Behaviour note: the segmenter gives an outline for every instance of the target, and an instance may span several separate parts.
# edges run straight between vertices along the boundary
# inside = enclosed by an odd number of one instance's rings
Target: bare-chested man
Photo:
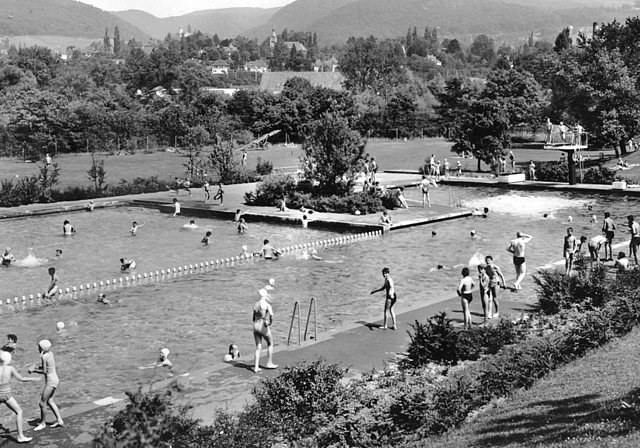
[[[385,290],[386,291],[386,295],[384,313],[383,325],[381,328],[385,330],[387,329],[387,313],[388,311],[392,319],[392,324],[391,329],[395,330],[397,328],[396,323],[396,317],[395,312],[393,308],[396,302],[397,298],[395,291],[393,279],[389,276],[390,270],[386,267],[382,269],[382,274],[385,280],[384,284],[381,288],[371,291],[371,295],[372,294]]]
[[[573,233],[573,228],[569,227],[567,230],[567,234],[564,238],[563,250],[563,254],[565,261],[565,271],[566,275],[569,275],[572,269],[574,257],[576,250],[576,239]]]
[[[609,212],[605,212],[604,215],[605,218],[603,222],[602,231],[606,239],[604,246],[605,252],[603,261],[613,261],[612,246],[612,242],[615,234],[616,226]],[[607,248],[609,249],[607,252]]]
[[[521,284],[526,274],[525,250],[525,246],[533,237],[518,231],[516,239],[512,240],[506,251],[513,253],[513,261],[517,278],[514,285],[516,291],[521,289]]]
[[[425,204],[426,202],[430,208],[431,206],[430,199],[430,195],[429,193],[431,185],[437,188],[436,181],[428,179],[425,174],[424,176],[423,174],[421,184],[420,182],[420,187],[422,191],[422,200],[423,208],[425,208]]]

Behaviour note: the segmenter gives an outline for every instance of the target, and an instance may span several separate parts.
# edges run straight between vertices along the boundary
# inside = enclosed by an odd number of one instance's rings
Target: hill
[[[189,25],[193,31],[197,30],[211,35],[216,34],[222,39],[244,34],[245,30],[267,23],[270,19],[280,8],[224,8],[198,11],[180,16],[160,18],[139,10],[130,10],[110,13],[137,27],[155,38],[163,38],[169,33],[177,33],[181,26],[186,31]],[[270,34],[257,35],[261,41]],[[269,32],[272,30],[269,25]]]
[[[37,35],[79,37],[93,39],[99,39],[103,37],[107,27],[112,37],[116,25],[119,29],[122,40],[133,38],[145,42],[149,36],[131,24],[98,8],[72,0],[1,0],[0,5],[0,30],[3,35],[12,36]]]
[[[416,26],[420,31],[427,27],[439,27],[440,36],[464,36],[484,33],[493,36],[525,36],[532,31],[545,38],[554,38],[561,29],[570,24],[576,29],[590,27],[593,21],[603,22],[629,15],[634,9],[621,9],[599,0],[586,0],[577,8],[577,0],[558,2],[554,0],[539,0],[533,7],[530,0],[449,0],[445,2],[438,0],[348,0],[298,0],[277,11],[269,21],[261,26],[244,32],[249,37],[260,37],[268,35],[273,24],[278,32],[286,29],[316,31],[320,45],[343,43],[351,36],[397,37],[404,35],[409,27]]]

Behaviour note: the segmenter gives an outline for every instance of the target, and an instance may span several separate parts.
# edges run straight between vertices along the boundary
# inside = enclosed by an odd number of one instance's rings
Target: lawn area
[[[440,438],[426,439],[410,446],[440,448],[493,447],[525,448],[530,447],[554,447],[558,448],[615,446],[620,447],[640,447],[640,386],[638,382],[638,370],[640,366],[640,329],[636,329],[626,337],[616,340],[593,352],[578,361],[563,367],[537,383],[530,390],[520,391],[495,405],[485,409],[470,422]]]
[[[451,152],[452,143],[440,138],[410,140],[406,142],[399,140],[370,140],[367,145],[367,152],[375,157],[381,171],[394,169],[417,170],[431,154],[443,162],[446,157],[454,167],[457,155]],[[104,156],[107,183],[114,184],[123,179],[130,181],[137,177],[157,176],[162,180],[170,180],[177,176],[185,177],[187,159],[185,155],[170,152],[158,151],[151,153],[138,152],[132,155]],[[91,155],[86,153],[63,154],[54,159],[61,171],[60,187],[87,185],[90,183],[87,173],[91,166]],[[273,147],[268,150],[252,150],[248,152],[248,169],[254,169],[258,158],[271,161],[275,168],[293,168],[298,166],[302,151],[299,145],[293,148]],[[16,176],[27,176],[38,173],[40,164],[24,163],[19,159],[0,158],[0,179],[10,179]],[[560,150],[513,149],[517,163],[522,169],[528,165],[529,160],[539,161],[556,161],[560,159]],[[475,171],[477,167],[476,159],[457,159],[462,161],[463,171]],[[631,170],[619,173],[629,177],[640,176],[640,166],[637,171]],[[640,163],[640,153],[628,156],[629,163]],[[480,168],[485,172],[490,169],[483,163]]]

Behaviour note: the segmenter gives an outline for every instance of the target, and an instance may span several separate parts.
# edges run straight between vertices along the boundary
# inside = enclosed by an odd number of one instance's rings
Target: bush
[[[601,166],[597,167],[591,167],[584,172],[583,177],[583,182],[587,184],[610,184],[616,180],[617,171]]]
[[[261,157],[257,157],[256,173],[259,175],[265,176],[266,175],[271,175],[273,171],[273,164],[271,161],[267,160],[263,161]]]
[[[290,194],[296,191],[296,180],[289,174],[274,174],[264,178],[257,186],[255,192],[249,192],[245,193],[245,201],[248,205],[267,206],[276,206],[283,197],[289,197]]]
[[[574,271],[573,275],[568,276],[564,273],[556,270],[543,270],[534,276],[538,298],[539,309],[545,314],[551,315],[567,309],[574,308],[588,310],[601,307],[611,298],[610,283],[606,277],[606,267],[598,266],[593,269],[584,268],[579,266]]]
[[[555,162],[539,162],[536,167],[536,177],[538,181],[559,182],[567,182],[569,177],[569,172],[567,163],[562,164]]]

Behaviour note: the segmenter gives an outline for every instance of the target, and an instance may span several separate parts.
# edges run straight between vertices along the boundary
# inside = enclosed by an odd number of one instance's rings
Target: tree
[[[114,31],[114,37],[113,52],[117,57],[120,53],[121,49],[121,45],[120,34],[118,26],[116,24]]]
[[[555,41],[554,51],[557,53],[560,53],[567,49],[571,48],[572,42],[570,35],[570,28],[566,27],[559,33]]]
[[[104,166],[104,159],[98,155],[97,159],[93,153],[92,155],[92,164],[90,168],[87,173],[89,179],[94,183],[94,187],[96,195],[100,197],[105,186],[104,182],[106,177],[106,172]]]
[[[184,139],[185,142],[189,151],[188,156],[188,163],[185,165],[187,169],[187,173],[190,178],[194,179],[196,174],[203,175],[203,163],[200,159],[200,155],[203,148],[210,140],[210,135],[204,127],[200,125],[197,125],[189,128]]]
[[[474,56],[488,65],[491,65],[495,59],[496,55],[494,49],[494,41],[486,35],[482,34],[476,37],[473,42],[469,49],[470,55]]]
[[[358,132],[351,129],[347,119],[336,113],[326,113],[319,119],[309,124],[306,138],[302,146],[306,178],[318,183],[319,191],[323,194],[331,194],[344,195],[349,193],[355,183],[355,176],[360,170],[365,157],[365,143]]]
[[[103,42],[104,50],[106,53],[110,53],[112,49],[110,39],[108,32],[108,28],[105,28],[105,35],[103,39]]]

